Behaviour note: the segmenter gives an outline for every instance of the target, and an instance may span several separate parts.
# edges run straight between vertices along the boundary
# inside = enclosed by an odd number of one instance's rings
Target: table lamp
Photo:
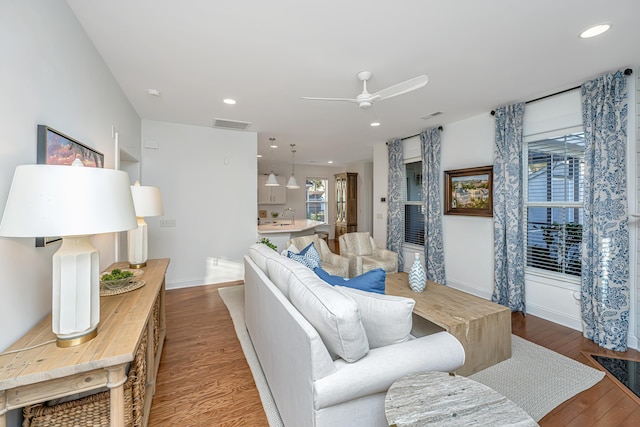
[[[128,259],[130,268],[141,268],[146,266],[148,245],[147,240],[147,225],[143,217],[163,215],[163,208],[161,194],[158,187],[148,186],[141,186],[138,180],[131,188],[131,194],[133,199],[137,221],[137,228],[128,231]]]
[[[97,335],[97,328],[100,318],[99,251],[90,243],[90,235],[128,230],[137,227],[127,172],[118,170],[84,167],[78,159],[71,165],[24,165],[16,167],[0,228],[0,236],[13,237],[62,236],[62,244],[53,256],[52,329],[57,338],[57,347],[69,347],[89,341]]]

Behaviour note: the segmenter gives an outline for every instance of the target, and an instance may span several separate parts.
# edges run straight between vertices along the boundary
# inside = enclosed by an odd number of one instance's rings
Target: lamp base
[[[129,264],[129,268],[134,269],[139,269],[146,266],[147,265],[146,260],[145,262],[132,264],[132,263]]]
[[[58,338],[56,342],[57,347],[64,348],[72,347],[78,345],[82,344],[91,340],[96,337],[98,333],[97,329],[96,329],[82,336],[68,339]]]

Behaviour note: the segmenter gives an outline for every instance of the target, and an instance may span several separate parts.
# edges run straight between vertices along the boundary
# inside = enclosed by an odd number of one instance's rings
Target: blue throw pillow
[[[315,268],[314,271],[320,278],[331,285],[335,286],[337,285],[381,294],[385,294],[385,288],[386,272],[380,268],[375,269],[361,275],[348,279],[337,276],[331,275],[321,268]]]
[[[315,248],[314,242],[311,242],[310,244],[297,254],[291,251],[287,251],[287,257],[292,259],[302,264],[311,269],[320,268],[322,267],[321,259],[319,254]]]

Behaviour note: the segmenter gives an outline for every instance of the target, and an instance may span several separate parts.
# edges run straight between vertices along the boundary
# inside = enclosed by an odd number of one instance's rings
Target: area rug
[[[604,372],[598,370],[516,336],[512,334],[512,357],[507,360],[472,375],[468,377],[482,383],[497,391],[525,410],[534,420],[538,421],[557,406],[581,392],[590,388],[604,378]]]
[[[270,427],[285,427],[281,419],[253,346],[245,325],[244,314],[244,285],[238,285],[221,288],[218,291],[220,296],[227,307],[233,322],[235,330],[256,384],[266,415]]]
[[[512,334],[512,358],[470,376],[474,380],[486,385],[502,394],[526,411],[531,417],[538,421],[554,408],[579,393],[593,386],[604,377],[604,373],[516,336]],[[253,375],[271,427],[283,426],[245,326],[244,319],[244,285],[220,288],[219,294],[229,310],[235,329]]]

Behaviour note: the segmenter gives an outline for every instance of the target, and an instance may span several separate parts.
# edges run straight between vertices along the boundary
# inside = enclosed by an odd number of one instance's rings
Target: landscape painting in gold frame
[[[489,217],[493,217],[493,166],[486,166],[481,167],[444,171],[445,179],[445,207],[444,214],[452,215],[484,216]]]

